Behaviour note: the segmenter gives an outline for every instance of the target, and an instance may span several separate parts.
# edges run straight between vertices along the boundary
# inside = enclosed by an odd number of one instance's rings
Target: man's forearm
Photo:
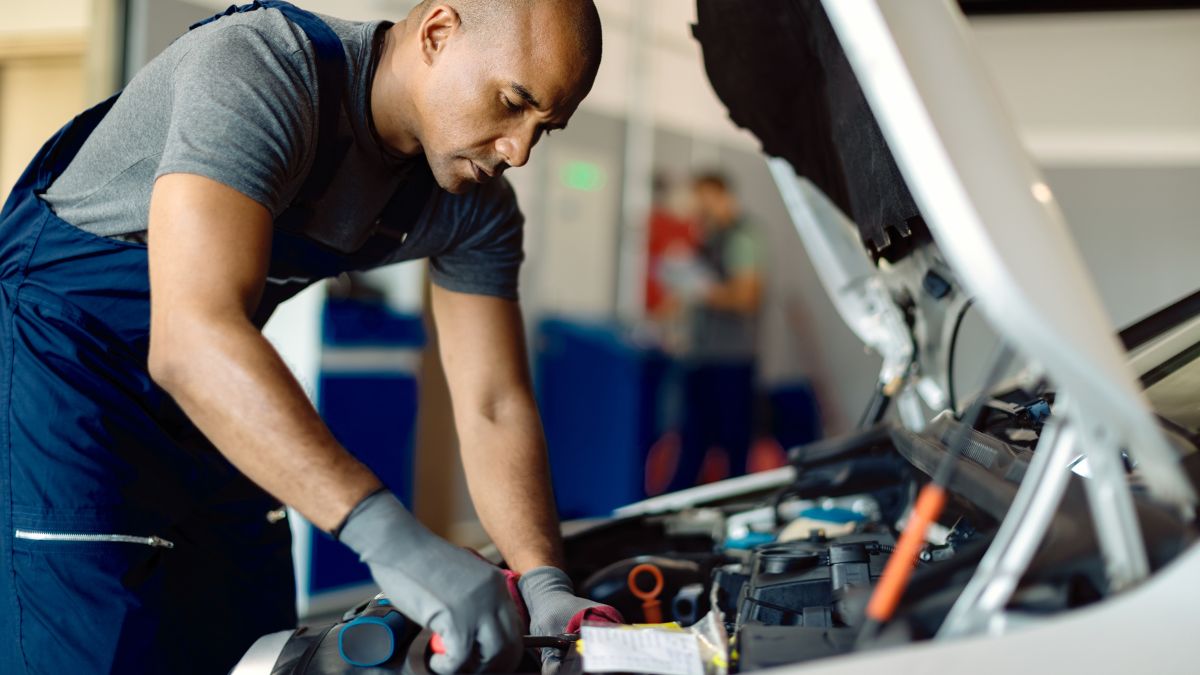
[[[761,282],[756,275],[744,275],[713,286],[704,298],[705,304],[712,309],[751,314],[758,310],[761,302]]]
[[[458,425],[462,458],[470,492],[482,524],[511,568],[519,572],[546,565],[561,567],[563,563],[559,523],[554,504],[544,439],[534,403],[528,397],[518,396],[512,403],[499,405],[489,415],[477,414],[469,415]]]
[[[172,395],[197,426],[237,468],[270,493],[297,510],[317,526],[327,531],[337,526],[357,502],[380,485],[376,476],[337,443],[274,348],[249,322],[237,317],[216,320],[180,319],[179,325],[158,327],[165,332],[152,349],[151,368],[156,380]]]

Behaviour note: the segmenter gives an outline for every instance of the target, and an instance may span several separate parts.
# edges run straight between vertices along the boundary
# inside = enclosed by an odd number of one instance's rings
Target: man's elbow
[[[169,393],[174,394],[182,381],[186,379],[185,373],[186,365],[183,355],[184,348],[175,340],[161,335],[162,331],[156,331],[152,329],[147,364],[148,373],[153,381],[161,388]]]
[[[516,427],[540,426],[536,403],[531,393],[518,387],[513,391],[487,396],[482,396],[468,405],[462,408],[462,414],[456,414],[460,434],[480,438],[484,438],[494,435],[497,430]]]
[[[206,356],[202,353],[205,340],[201,335],[204,319],[184,312],[174,312],[171,317],[152,321],[147,362],[148,373],[153,381],[164,390],[177,397],[182,393],[182,388],[195,377],[194,369],[203,366]]]

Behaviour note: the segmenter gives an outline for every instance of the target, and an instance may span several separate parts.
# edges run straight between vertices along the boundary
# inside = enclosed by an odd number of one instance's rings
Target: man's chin
[[[457,195],[465,193],[469,191],[476,185],[474,182],[454,173],[447,175],[442,172],[434,172],[434,178],[440,188],[449,193]]]
[[[462,195],[472,190],[475,186],[475,184],[471,182],[463,180],[458,180],[458,181],[449,185],[439,184],[446,192],[456,195]]]

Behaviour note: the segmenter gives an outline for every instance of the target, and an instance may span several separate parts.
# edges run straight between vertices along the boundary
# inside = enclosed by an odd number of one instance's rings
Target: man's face
[[[709,227],[725,222],[729,217],[730,206],[728,193],[719,187],[709,183],[700,183],[694,187],[695,206],[697,215],[704,226]]]
[[[585,80],[577,50],[572,48],[568,30],[555,30],[553,11],[533,9],[529,23],[490,35],[468,33],[460,29],[449,31],[441,50],[433,57],[416,105],[420,115],[419,139],[438,185],[450,192],[459,193],[499,176],[507,167],[525,165],[533,147],[544,133],[564,127],[591,85]],[[552,28],[535,30],[536,25]]]

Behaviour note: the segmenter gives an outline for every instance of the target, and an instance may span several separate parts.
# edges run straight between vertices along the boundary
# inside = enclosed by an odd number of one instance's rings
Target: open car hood
[[[1115,476],[1117,455],[1124,449],[1141,462],[1151,492],[1188,509],[1196,496],[1173,466],[1175,458],[1161,434],[1051,192],[1024,149],[972,45],[969,31],[958,8],[943,2],[776,0],[698,0],[696,35],[703,48],[706,71],[734,121],[758,135],[767,154],[778,157],[772,170],[818,271],[848,324],[885,359],[880,390],[900,400],[903,424],[914,430],[951,406],[945,356],[948,318],[969,297],[1002,339],[1046,375],[1071,402],[1070,415],[1095,454],[1107,453]],[[848,237],[834,221],[840,210],[879,272],[867,278],[843,245],[834,264],[828,259],[837,248],[819,244]],[[886,323],[891,339],[869,339],[865,327]],[[895,363],[906,339],[912,344],[908,366]],[[880,313],[880,304],[894,306],[892,320]],[[786,161],[799,179],[794,182],[780,163]]]

